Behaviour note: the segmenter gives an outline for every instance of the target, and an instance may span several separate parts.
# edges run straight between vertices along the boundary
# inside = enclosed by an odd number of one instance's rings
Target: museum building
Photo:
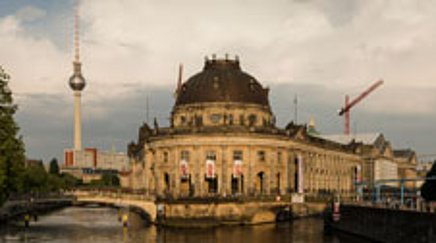
[[[278,127],[269,102],[269,89],[265,87],[252,76],[241,69],[239,59],[206,59],[203,70],[183,82],[179,81],[175,94],[175,102],[168,127],[160,127],[155,120],[153,127],[145,123],[139,129],[138,140],[128,145],[128,153],[131,163],[131,170],[123,175],[122,186],[137,190],[143,190],[150,194],[162,197],[180,198],[187,197],[230,196],[283,195],[294,193],[303,193],[314,196],[336,192],[346,195],[354,192],[354,182],[360,178],[362,159],[355,151],[354,147],[327,140],[309,133],[306,125],[299,125],[291,122],[283,128]]]

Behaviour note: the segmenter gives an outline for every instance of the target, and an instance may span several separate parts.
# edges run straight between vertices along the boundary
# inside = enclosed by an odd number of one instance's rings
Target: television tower
[[[73,69],[74,71],[72,75],[69,80],[69,87],[73,90],[74,96],[74,151],[82,151],[81,126],[81,92],[85,87],[86,83],[81,71],[80,53],[79,32],[79,1],[76,1],[75,13],[74,22],[74,54]]]

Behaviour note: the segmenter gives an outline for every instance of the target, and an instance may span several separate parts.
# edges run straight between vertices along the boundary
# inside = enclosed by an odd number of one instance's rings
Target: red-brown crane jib
[[[350,109],[353,107],[368,95],[376,89],[383,84],[384,80],[379,80],[362,93],[360,95],[350,102],[349,100],[349,96],[347,94],[345,98],[345,103],[344,107],[340,109],[339,114],[340,116],[344,115],[345,119],[345,123],[344,134],[349,135],[350,133]]]

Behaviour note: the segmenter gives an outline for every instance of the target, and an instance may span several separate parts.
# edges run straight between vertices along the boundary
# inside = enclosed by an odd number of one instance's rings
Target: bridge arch
[[[106,205],[114,207],[125,207],[134,212],[138,214],[145,220],[151,223],[156,223],[157,213],[157,208],[154,199],[141,195],[124,194],[109,192],[86,192],[78,191],[74,193],[76,198],[75,203],[79,205],[84,204],[95,204]]]

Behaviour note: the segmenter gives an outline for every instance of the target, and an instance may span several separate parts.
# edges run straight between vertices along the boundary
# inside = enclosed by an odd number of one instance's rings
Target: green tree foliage
[[[18,187],[24,168],[25,154],[24,145],[20,136],[18,137],[19,128],[15,121],[13,116],[17,110],[17,106],[13,102],[12,92],[9,88],[8,83],[10,79],[9,75],[5,73],[0,65],[0,203],[4,201],[10,193],[18,192]]]
[[[119,186],[120,184],[120,182],[118,176],[115,174],[111,174],[107,173],[102,175],[102,179],[101,179],[104,185],[111,186]]]
[[[62,189],[70,189],[77,186],[81,184],[81,181],[73,176],[68,174],[58,174],[48,173],[45,169],[42,162],[41,160],[39,163],[29,165],[24,171],[19,184],[19,193],[40,193],[57,192]],[[50,170],[54,160],[50,161]]]
[[[32,192],[42,192],[49,191],[48,189],[49,185],[48,180],[49,182],[48,174],[45,170],[41,160],[39,163],[35,164],[28,165],[23,174],[19,186],[19,191],[23,193]]]
[[[102,175],[101,179],[91,181],[90,185],[93,186],[114,187],[118,187],[120,184],[120,182],[118,176],[115,174],[110,173],[106,173]]]
[[[421,187],[421,194],[423,198],[427,201],[436,201],[436,159],[433,163],[432,167],[428,173],[427,172],[426,178],[427,178],[425,182]],[[429,180],[429,178],[434,178],[433,180]]]
[[[60,176],[62,183],[62,189],[70,189],[76,187],[80,185],[82,185],[82,181],[73,176],[69,174],[62,173]]]
[[[56,158],[53,158],[50,162],[49,169],[49,173],[53,175],[58,175],[59,173],[59,167],[58,162]]]

